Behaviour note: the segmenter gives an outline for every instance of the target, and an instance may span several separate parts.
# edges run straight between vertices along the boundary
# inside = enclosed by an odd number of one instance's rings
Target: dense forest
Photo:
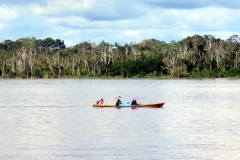
[[[179,41],[172,41],[168,43],[154,39],[143,40],[139,43],[128,43],[121,45],[117,43],[111,44],[107,42],[103,41],[98,44],[88,41],[84,41],[71,47],[66,47],[63,40],[59,39],[45,38],[47,39],[25,38],[19,39],[15,41],[6,40],[0,44],[0,76],[3,78],[40,78],[81,77],[99,77],[103,78],[112,77],[125,77],[138,78],[143,77],[166,78],[182,78],[186,77],[193,78],[199,78],[206,77],[210,78],[217,77],[240,77],[240,39],[237,35],[233,35],[225,40],[209,35],[199,36],[201,35],[193,35]]]

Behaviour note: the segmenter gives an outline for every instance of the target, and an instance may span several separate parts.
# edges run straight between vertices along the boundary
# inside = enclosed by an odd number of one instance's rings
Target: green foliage
[[[47,78],[70,77],[75,77],[79,78],[86,77],[131,77],[135,78],[152,77],[156,78],[160,77],[169,78],[173,77],[182,78],[186,77],[195,78],[200,78],[205,77],[209,78],[222,77],[240,77],[240,38],[236,34],[225,40],[209,35],[199,36],[201,35],[192,35],[178,42],[174,41],[168,43],[154,39],[144,40],[138,44],[132,43],[121,45],[117,43],[113,44],[103,41],[97,44],[87,41],[82,42],[72,47],[65,48],[64,40],[58,39],[49,38],[43,39],[37,39],[33,37],[22,38],[15,41],[6,40],[0,44],[0,76],[3,78]]]
[[[120,75],[121,75],[124,77],[144,77],[150,74],[154,75],[156,77],[158,76],[157,72],[158,73],[162,72],[162,63],[161,59],[154,59],[148,58],[143,60],[139,59],[135,60],[130,60],[126,62],[121,62],[115,63],[112,65],[111,65],[109,69],[110,73],[111,76]]]
[[[173,75],[175,77],[181,77],[179,78],[187,77],[188,73],[187,70],[187,66],[185,65],[181,66],[178,66],[174,68]]]

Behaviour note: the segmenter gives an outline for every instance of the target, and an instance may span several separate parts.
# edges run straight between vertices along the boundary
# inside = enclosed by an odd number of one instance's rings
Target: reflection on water
[[[58,160],[75,159],[182,159],[239,159],[240,155],[239,151],[240,147],[240,143],[239,139],[240,131],[239,112],[240,80],[216,79],[188,80],[160,80],[146,79],[106,80],[96,79],[92,80],[64,79],[52,79],[46,80],[38,79],[36,80],[0,80],[0,85],[1,89],[0,110],[1,117],[0,122],[0,159],[54,159]],[[115,103],[115,95],[121,95],[123,101],[129,101],[133,95],[138,95],[140,102],[148,103],[160,101],[166,101],[164,108],[158,109],[153,109],[141,108],[133,110],[129,108],[120,109],[110,108],[92,108],[91,104],[99,98],[103,97],[106,103]]]

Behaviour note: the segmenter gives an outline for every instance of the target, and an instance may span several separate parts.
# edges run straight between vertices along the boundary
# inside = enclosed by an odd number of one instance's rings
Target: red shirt
[[[104,102],[103,98],[102,100],[101,98],[99,101],[100,104],[103,104]]]

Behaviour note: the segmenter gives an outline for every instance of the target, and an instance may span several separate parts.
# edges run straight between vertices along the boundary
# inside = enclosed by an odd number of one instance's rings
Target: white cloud
[[[9,8],[5,6],[1,7],[0,8],[0,16],[1,14],[0,19],[0,21],[4,21],[9,22],[7,21],[12,21],[18,18],[18,14],[15,10],[15,8]]]
[[[124,36],[129,37],[140,38],[140,31],[129,30],[125,30],[124,32]]]
[[[150,5],[150,1],[144,0],[134,0],[130,1],[124,0],[48,0],[32,0],[31,3],[26,0],[22,1],[2,0],[4,2],[0,6],[0,14],[5,16],[0,16],[0,29],[2,34],[0,41],[12,38],[12,40],[27,37],[34,37],[43,39],[49,37],[63,39],[68,46],[74,45],[82,41],[87,40],[98,43],[103,40],[111,43],[118,42],[122,44],[128,42],[139,42],[145,39],[153,38],[167,42],[174,40],[177,41],[192,35],[197,34],[203,35],[208,34],[221,38],[227,38],[234,34],[240,34],[240,27],[237,15],[240,15],[240,10],[229,8],[225,8],[222,4],[226,2],[218,0],[219,4],[214,1],[201,0],[196,3],[195,7],[191,7],[192,1],[189,0],[185,1],[185,7],[182,5],[173,4],[174,0],[167,1],[161,0],[159,1],[151,0],[151,2],[158,2],[157,6]],[[238,4],[240,2],[234,1],[230,3]]]
[[[139,8],[135,7],[131,2],[127,2],[125,1],[123,2],[115,0],[107,1],[109,0],[102,0],[101,2],[98,0],[61,0],[57,1],[51,0],[53,1],[48,1],[47,5],[38,5],[32,6],[32,9],[35,14],[40,16],[61,17],[80,16],[83,18],[93,21],[105,21],[103,20],[110,21],[108,20],[113,21],[120,19],[126,19],[138,16],[141,12]]]
[[[45,6],[39,5],[33,6],[33,12],[38,15],[45,16],[57,16],[55,17],[64,16],[68,16],[73,14],[77,14],[83,12],[92,8],[92,2],[93,4],[94,0],[84,0],[80,1],[74,0],[61,0],[59,1],[48,1],[47,5]]]

